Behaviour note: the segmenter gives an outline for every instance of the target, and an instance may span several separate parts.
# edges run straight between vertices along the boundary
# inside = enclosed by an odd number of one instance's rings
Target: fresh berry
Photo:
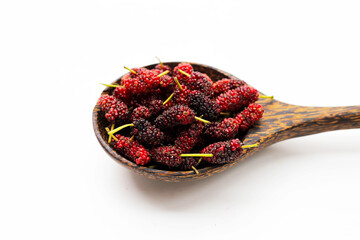
[[[209,82],[208,78],[210,78],[206,75],[202,73],[195,71],[194,71],[191,76],[191,78],[181,81],[180,82],[187,86],[190,90],[199,90],[207,96],[209,97],[213,97],[214,93],[211,79]]]
[[[158,145],[162,143],[164,139],[164,133],[157,128],[148,121],[144,119],[141,119],[133,121],[134,127],[132,130],[131,134],[135,136],[137,140],[138,140],[143,143],[149,145]]]
[[[182,159],[180,156],[181,152],[182,151],[172,146],[162,146],[164,147],[159,147],[152,150],[151,155],[151,159],[154,161],[172,168],[177,167],[182,163]]]
[[[204,148],[201,152],[202,153],[212,153],[214,157],[207,157],[203,158],[203,160],[209,163],[214,164],[222,164],[232,162],[241,155],[243,150],[241,141],[238,139],[234,139],[226,141],[214,143]]]
[[[255,124],[259,119],[263,116],[264,110],[260,104],[252,103],[254,104],[251,104],[241,112],[235,117],[238,122],[240,123],[239,126],[240,126],[239,129],[241,131],[245,131]]]
[[[212,123],[205,127],[204,135],[210,137],[211,139],[224,140],[230,139],[235,137],[235,136],[238,132],[240,123],[237,119],[233,118],[226,118],[220,122],[218,122]]]
[[[128,90],[127,88],[119,86],[120,87],[116,87],[113,93],[113,97],[114,96],[118,99],[126,103],[127,104],[129,104],[131,100],[131,94]]]
[[[240,110],[240,109],[249,105],[249,104],[254,102],[258,100],[259,95],[257,90],[247,85],[243,85],[243,86],[233,89],[221,94],[216,98],[216,102],[220,105],[222,111],[226,112],[229,111],[231,112]]]
[[[164,109],[163,101],[162,100],[154,99],[155,100],[151,100],[147,105],[150,111],[152,117],[153,116],[157,116],[162,113],[162,112]]]
[[[116,135],[118,141],[115,143],[114,148],[126,157],[128,157],[130,160],[135,162],[136,164],[143,165],[147,164],[150,160],[150,155],[148,151],[140,144],[135,140],[130,140],[130,138],[123,136],[119,135]]]
[[[186,125],[192,123],[195,119],[195,114],[193,110],[186,106],[182,105],[175,105],[162,113],[162,114],[157,117],[154,122],[156,126],[157,126],[162,129],[165,128],[169,128],[178,125]]]
[[[179,71],[180,70],[191,76],[191,75],[193,71],[193,67],[188,63],[179,63],[174,69],[173,76],[178,78],[179,82],[181,80],[189,79],[189,77]]]
[[[188,152],[195,146],[204,127],[204,124],[201,122],[195,122],[190,125],[190,126],[186,128],[182,131],[180,133],[175,141],[174,146],[179,149],[182,150],[183,154]]]
[[[105,112],[105,116],[109,122],[115,122],[116,120],[125,121],[128,119],[129,110],[128,109],[125,103],[117,99],[114,96],[104,95],[99,98],[98,103],[103,111]]]
[[[240,87],[246,84],[244,81],[237,79],[229,79],[225,78],[218,81],[213,84],[213,89],[215,94],[218,95],[227,91],[233,89]]]
[[[188,105],[190,101],[189,96],[189,95],[191,91],[189,88],[184,85],[183,87],[182,85],[182,91],[180,88],[176,88],[174,92],[174,96],[173,96],[172,100],[175,104]]]
[[[162,64],[157,64],[155,67],[155,69],[157,69],[161,71],[162,72],[163,72],[167,70],[168,70],[170,75],[172,72],[172,70],[170,66]]]
[[[220,113],[220,107],[218,103],[212,100],[200,91],[191,91],[189,95],[189,107],[190,107],[195,111],[197,115],[201,116],[201,115],[206,119],[213,120],[217,119]]]
[[[151,115],[149,108],[148,108],[144,106],[140,106],[136,108],[135,108],[132,113],[131,116],[131,121],[134,121],[140,119],[148,119],[152,116]]]

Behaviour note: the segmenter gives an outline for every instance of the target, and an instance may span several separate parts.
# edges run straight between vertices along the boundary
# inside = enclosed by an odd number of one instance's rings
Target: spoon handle
[[[307,107],[292,105],[277,101],[273,101],[272,103],[265,105],[265,113],[263,118],[258,125],[257,134],[262,132],[267,134],[259,134],[261,135],[258,140],[266,142],[266,145],[270,144],[291,138],[309,135],[329,131],[344,129],[360,128],[360,106],[330,107]]]

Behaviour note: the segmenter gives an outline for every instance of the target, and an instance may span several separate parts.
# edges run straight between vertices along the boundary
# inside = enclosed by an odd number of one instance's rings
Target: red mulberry
[[[191,76],[191,78],[185,80],[180,82],[184,84],[191,90],[198,90],[202,92],[204,94],[209,97],[213,97],[214,93],[211,78],[209,82],[208,77],[208,76],[202,73],[194,71]]]
[[[172,70],[170,66],[163,64],[157,64],[155,67],[155,69],[157,69],[161,71],[162,72],[166,71],[167,70],[168,70],[170,75],[172,72]]]
[[[128,119],[129,111],[125,103],[116,99],[114,96],[104,95],[105,96],[101,96],[98,102],[102,109],[105,113],[105,116],[109,122],[116,122],[114,121],[119,120],[122,122],[126,121]]]
[[[193,67],[188,63],[179,63],[174,69],[173,76],[178,78],[179,81],[185,79],[189,79],[189,77],[188,76],[184,74],[179,71],[180,70],[191,76],[191,75],[193,71]]]
[[[234,139],[226,141],[214,143],[204,148],[201,152],[202,153],[212,153],[214,157],[207,157],[203,158],[203,160],[212,164],[222,164],[232,162],[241,155],[243,151],[242,146],[243,145],[239,139]]]
[[[240,122],[237,119],[233,118],[225,118],[223,121],[219,122],[212,123],[207,126],[203,134],[213,139],[224,140],[234,138],[237,133],[238,133],[239,129]]]
[[[262,116],[264,112],[264,110],[260,104],[252,103],[254,104],[251,104],[236,116],[237,121],[239,121],[239,130],[241,131],[245,131],[256,123]]]
[[[116,135],[118,141],[115,143],[114,148],[126,157],[128,157],[130,160],[135,162],[136,164],[143,165],[147,164],[150,160],[150,155],[148,151],[140,144],[135,140],[130,140],[130,138],[124,136],[118,135]]]
[[[169,128],[178,125],[186,125],[192,123],[195,119],[195,114],[193,110],[186,106],[180,105],[175,105],[164,112],[156,118],[154,122],[157,127],[162,128]]]
[[[233,89],[240,87],[246,84],[247,83],[243,81],[238,79],[229,79],[225,78],[218,81],[213,84],[213,89],[215,94],[218,95],[227,91]]]
[[[149,119],[151,116],[150,110],[146,107],[144,106],[140,106],[136,108],[135,108],[132,113],[131,116],[131,121],[134,121],[140,119]]]
[[[181,151],[181,150],[171,146],[166,146],[162,147],[159,147],[152,150],[151,155],[151,159],[154,161],[172,168],[177,167],[182,163],[182,158],[180,157]]]
[[[204,124],[200,122],[194,122],[187,128],[180,132],[180,133],[175,142],[174,146],[179,149],[184,153],[186,153],[190,151],[197,143],[200,135],[204,127]]]
[[[216,102],[220,105],[221,109],[221,111],[231,111],[231,112],[239,110],[244,107],[248,106],[249,104],[254,102],[258,100],[259,95],[257,90],[247,85],[243,85],[243,86],[237,88],[226,92],[221,94],[216,98]]]

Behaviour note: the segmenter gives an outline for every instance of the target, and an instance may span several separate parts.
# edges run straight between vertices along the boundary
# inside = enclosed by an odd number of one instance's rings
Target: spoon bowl
[[[335,130],[356,128],[360,128],[360,106],[334,107],[306,107],[293,105],[278,101],[274,99],[259,99],[258,103],[262,105],[264,109],[264,116],[247,132],[242,140],[245,145],[249,145],[258,143],[259,147],[245,149],[242,155],[234,161],[230,163],[199,168],[197,174],[193,171],[170,171],[150,168],[138,165],[122,156],[118,153],[107,143],[108,135],[105,129],[108,124],[101,111],[99,105],[96,105],[93,111],[93,125],[96,137],[103,148],[113,159],[130,169],[141,175],[154,179],[170,182],[180,182],[200,179],[208,177],[214,174],[222,172],[251,156],[257,152],[270,145],[287,139]],[[226,72],[203,64],[190,63],[196,71],[205,73],[214,81],[224,78],[238,78]],[[106,88],[101,94],[110,94],[115,89],[111,88]],[[180,62],[166,62],[170,67],[174,67]],[[150,69],[155,67],[156,63],[145,67]],[[112,83],[113,84],[119,84],[121,77]]]

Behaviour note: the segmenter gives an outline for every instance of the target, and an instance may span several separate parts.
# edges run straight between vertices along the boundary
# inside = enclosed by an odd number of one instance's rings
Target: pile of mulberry
[[[127,159],[143,166],[160,169],[198,172],[197,168],[206,167],[215,164],[223,164],[232,162],[242,154],[242,144],[240,140],[249,128],[256,127],[256,123],[262,118],[264,111],[263,107],[257,103],[259,96],[258,91],[239,79],[210,79],[214,74],[203,73],[200,68],[184,62],[177,65],[165,64],[161,63],[152,68],[125,68],[130,71],[121,77],[120,81],[108,86],[107,92],[98,99],[98,108],[102,116],[101,120],[103,129],[102,135],[113,149]]]

